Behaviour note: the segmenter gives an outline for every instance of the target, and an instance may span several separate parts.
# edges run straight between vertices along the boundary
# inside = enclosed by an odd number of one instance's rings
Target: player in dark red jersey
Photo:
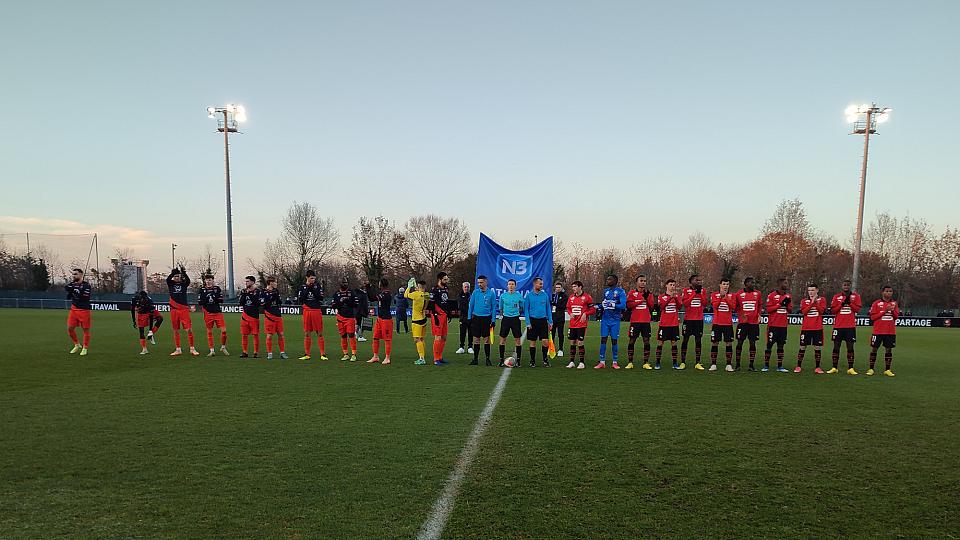
[[[732,319],[733,313],[736,309],[737,296],[729,292],[730,280],[724,277],[719,284],[719,291],[710,295],[713,312],[713,318],[711,330],[711,366],[708,371],[717,371],[718,342],[723,341],[725,345],[726,371],[733,372],[732,359],[733,326]]]
[[[443,357],[448,331],[448,321],[449,315],[456,307],[456,301],[451,298],[448,290],[449,278],[445,272],[439,272],[437,276],[436,285],[431,291],[426,311],[431,319],[431,329],[434,337],[433,350],[434,365],[448,364]]]
[[[248,352],[249,336],[253,336],[254,345],[253,352],[253,357],[257,359],[258,355],[260,342],[260,322],[261,300],[261,292],[257,286],[255,276],[245,276],[245,288],[238,294],[238,301],[242,309],[241,318],[241,344],[242,352],[240,357],[245,358],[249,357]]]
[[[773,345],[777,344],[777,372],[789,372],[783,367],[784,349],[787,337],[788,317],[793,307],[787,279],[782,277],[777,280],[778,286],[777,290],[770,292],[766,301],[766,309],[768,316],[768,329],[766,345],[764,356],[764,366],[761,371],[765,372],[769,370],[769,363]]]
[[[285,345],[284,328],[281,307],[282,301],[277,285],[277,279],[274,275],[267,278],[267,285],[261,294],[261,306],[265,321],[265,326],[267,358],[269,360],[273,359],[273,335],[277,336],[280,359],[289,358],[285,352]]]
[[[630,313],[630,320],[628,350],[628,363],[625,369],[634,369],[633,361],[634,357],[635,343],[638,337],[642,337],[643,343],[643,364],[649,364],[651,348],[650,342],[652,317],[651,312],[657,304],[654,294],[646,288],[647,276],[640,274],[635,281],[635,288],[627,293],[627,309]]]
[[[341,361],[356,362],[356,314],[359,306],[359,302],[354,292],[350,289],[348,280],[343,277],[338,291],[334,294],[332,306],[337,312],[337,325],[341,340],[341,347],[343,354]]]
[[[72,272],[73,281],[65,286],[67,298],[71,301],[71,305],[67,321],[67,332],[74,345],[70,352],[72,354],[79,352],[81,357],[87,355],[90,341],[91,327],[91,298],[92,290],[90,284],[83,279],[84,271],[76,267]],[[83,330],[83,341],[82,347],[76,332],[77,326]]]
[[[202,310],[209,349],[208,357],[216,356],[213,328],[217,327],[220,334],[219,340],[221,352],[226,356],[230,356],[226,348],[227,332],[221,306],[223,299],[223,294],[221,288],[215,284],[214,276],[209,272],[203,276],[204,286],[197,292],[198,304]]]
[[[761,292],[755,289],[755,282],[753,277],[745,277],[743,289],[737,293],[737,311],[738,317],[735,372],[740,370],[742,351],[744,341],[749,340],[749,371],[756,371],[754,364],[756,353],[756,343],[759,338],[759,330],[761,303],[762,298]]]
[[[854,368],[855,354],[854,350],[856,339],[856,316],[862,306],[862,300],[859,294],[851,290],[851,279],[843,280],[841,292],[834,296],[831,302],[831,310],[835,317],[832,334],[833,345],[832,358],[832,368],[826,373],[833,374],[838,372],[841,341],[846,343],[846,353],[848,368],[846,372],[850,375],[858,375]]]
[[[304,337],[304,349],[305,353],[299,360],[309,360],[311,356],[311,349],[312,339],[311,334],[315,334],[320,352],[320,361],[328,360],[325,354],[325,342],[323,334],[323,291],[321,284],[317,282],[316,273],[311,269],[306,271],[306,281],[300,288],[298,292],[298,299],[302,307],[302,313]]]
[[[393,298],[390,288],[389,282],[385,277],[379,280],[380,291],[370,299],[376,302],[376,317],[373,330],[373,356],[366,363],[380,363],[388,366],[391,362],[391,358],[393,329],[391,309]],[[379,354],[381,340],[385,347],[385,355],[381,363]],[[467,318],[464,313],[462,319]]]
[[[182,354],[181,347],[180,328],[186,329],[187,333],[190,355],[199,356],[199,352],[195,350],[190,313],[192,309],[188,302],[187,293],[190,280],[185,269],[181,264],[178,268],[174,268],[165,280],[168,287],[171,324],[171,329],[173,334],[175,349],[169,356],[178,356]]]
[[[884,375],[891,377],[895,376],[891,369],[893,357],[893,349],[896,345],[896,324],[900,313],[897,301],[893,299],[894,291],[891,286],[885,285],[882,289],[881,298],[875,301],[870,308],[869,316],[874,325],[871,340],[871,350],[869,360],[869,368],[865,375],[873,376],[878,349],[882,346],[885,348],[885,368]]]
[[[702,339],[704,327],[703,318],[704,307],[709,303],[708,295],[702,286],[702,278],[697,274],[693,274],[688,280],[689,286],[682,291],[681,299],[684,307],[684,317],[682,329],[681,356],[681,365],[685,365],[687,354],[689,337],[695,337],[695,354],[696,358],[695,369],[700,370],[704,369],[701,362],[702,344]]]
[[[802,371],[801,366],[807,345],[813,345],[816,365],[815,373],[820,374],[824,373],[821,367],[821,352],[823,341],[823,315],[826,308],[826,299],[820,296],[818,286],[811,282],[807,287],[807,297],[801,301],[800,309],[803,316],[797,365],[793,372],[798,373]]]
[[[141,350],[140,355],[145,355],[149,353],[147,346],[147,340],[150,339],[146,333],[148,330],[150,336],[154,335],[158,330],[163,321],[163,317],[157,309],[154,303],[146,291],[142,290],[132,297],[130,309],[133,327],[139,330],[139,342],[141,346]]]
[[[596,310],[591,296],[583,291],[583,283],[578,280],[571,284],[572,293],[568,298],[566,309],[570,318],[568,338],[570,342],[570,361],[566,367],[570,368],[585,369],[585,352],[584,341],[590,315],[595,314]],[[579,363],[576,359],[579,351]]]
[[[678,364],[677,342],[679,338],[679,315],[682,305],[681,299],[677,292],[677,285],[675,280],[669,278],[665,283],[665,293],[657,297],[657,304],[661,314],[658,329],[658,342],[656,350],[656,363],[653,369],[660,369],[664,341],[670,341],[673,369],[685,369],[685,365]],[[644,369],[651,369],[650,364],[644,363]]]

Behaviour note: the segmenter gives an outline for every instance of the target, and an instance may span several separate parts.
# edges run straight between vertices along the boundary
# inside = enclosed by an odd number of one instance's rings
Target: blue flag
[[[521,251],[510,250],[498,244],[481,232],[477,260],[477,275],[487,275],[489,285],[498,295],[507,289],[507,280],[514,279],[517,283],[517,291],[524,293],[533,289],[533,277],[541,277],[544,283],[543,288],[548,294],[552,293],[553,261],[553,237],[549,237],[532,247]]]

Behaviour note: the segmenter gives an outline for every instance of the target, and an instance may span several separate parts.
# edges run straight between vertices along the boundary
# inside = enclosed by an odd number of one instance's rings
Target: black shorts
[[[688,321],[684,320],[682,328],[682,336],[691,336],[702,337],[704,328],[704,324],[703,320],[692,320]]]
[[[568,339],[571,341],[580,341],[584,340],[586,331],[586,326],[581,328],[569,328],[568,335]]]
[[[532,318],[528,320],[529,328],[527,332],[527,340],[531,341],[544,340],[549,339],[550,335],[548,322],[546,318]]]
[[[711,331],[711,343],[718,343],[722,341],[729,343],[733,341],[733,325],[713,325]]]
[[[739,323],[737,326],[737,339],[740,341],[748,339],[751,341],[757,341],[759,338],[759,324],[747,323]]]
[[[640,336],[647,338],[651,337],[651,324],[642,322],[636,322],[630,323],[629,330],[629,338],[634,339]]]
[[[658,341],[674,341],[678,340],[679,336],[679,326],[669,326],[667,327],[658,327]]]
[[[856,343],[856,328],[834,328],[832,332],[832,341],[836,342],[847,341],[851,343]]]
[[[503,338],[507,337],[512,332],[514,338],[520,338],[522,333],[520,320],[519,316],[511,317],[503,316],[501,322],[499,336]]]
[[[787,327],[772,327],[768,326],[767,341],[769,343],[775,343],[781,345],[781,346],[786,344],[787,336]]]
[[[474,315],[470,320],[472,335],[478,338],[486,338],[489,336],[491,325],[491,316],[482,316]]]
[[[803,346],[809,345],[818,346],[822,346],[823,342],[823,329],[819,330],[802,330],[800,336],[800,345]]]
[[[878,348],[882,346],[890,349],[895,348],[896,344],[896,334],[882,334],[884,335],[873,334],[871,337],[871,347]]]

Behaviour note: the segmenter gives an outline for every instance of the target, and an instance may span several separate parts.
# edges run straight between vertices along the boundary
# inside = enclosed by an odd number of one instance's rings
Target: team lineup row
[[[762,372],[769,371],[771,355],[776,346],[777,372],[789,372],[783,365],[789,315],[794,305],[786,278],[763,299],[752,277],[745,278],[742,290],[730,293],[730,280],[720,280],[717,292],[707,294],[698,275],[689,277],[689,286],[678,292],[676,280],[666,280],[663,294],[656,295],[647,288],[646,276],[637,276],[633,290],[624,291],[615,275],[607,276],[602,301],[597,304],[579,281],[572,282],[570,295],[559,282],[551,295],[545,291],[541,278],[533,278],[533,289],[522,295],[513,279],[499,296],[488,285],[486,276],[478,276],[475,288],[464,282],[458,300],[449,293],[449,276],[441,271],[429,293],[426,282],[412,278],[400,292],[411,304],[411,333],[419,356],[414,364],[425,365],[426,325],[430,322],[434,364],[443,366],[450,314],[459,311],[461,352],[473,353],[472,365],[479,365],[481,347],[489,367],[496,323],[499,317],[499,367],[520,367],[522,337],[529,341],[529,365],[535,367],[538,341],[545,368],[555,356],[563,357],[565,336],[570,341],[568,368],[585,369],[585,336],[590,315],[597,315],[600,321],[599,359],[593,369],[606,369],[608,340],[611,346],[611,369],[620,369],[618,342],[622,322],[629,311],[628,361],[624,369],[634,369],[635,343],[642,340],[643,369],[660,369],[665,342],[669,342],[673,369],[685,370],[689,341],[694,341],[695,369],[716,371],[720,342],[724,343],[725,371],[740,371],[744,343],[748,343],[748,371],[754,371],[762,310],[769,316]],[[847,373],[855,376],[856,315],[863,302],[847,281],[829,303],[834,314],[832,368],[825,372],[821,367],[823,317],[828,305],[816,284],[810,284],[798,307],[803,317],[795,372],[801,372],[807,346],[814,347],[815,373],[837,373],[842,343],[846,345]],[[376,302],[371,363],[390,364],[393,334],[392,295],[388,280],[380,279],[378,292],[368,288],[363,299],[344,278],[332,298],[344,361],[357,361],[357,329],[366,300]],[[241,307],[241,357],[249,357],[249,341],[252,336],[254,358],[259,355],[260,317],[264,318],[267,358],[273,359],[273,339],[277,340],[280,358],[287,358],[280,295],[275,277],[268,277],[266,287],[259,288],[254,277],[249,275],[238,297]],[[891,369],[899,309],[891,287],[885,286],[868,312],[873,325],[868,375],[873,375],[878,349],[885,348],[885,376],[895,376]],[[71,353],[87,354],[90,340],[91,290],[80,269],[74,269],[73,281],[65,287],[71,304],[67,331],[74,344]],[[311,269],[296,295],[303,308],[304,354],[300,360],[310,360],[314,334],[322,361],[326,359],[323,332],[323,291]],[[182,266],[173,270],[166,280],[170,296],[170,320],[175,348],[171,356],[182,355],[180,329],[186,330],[190,354],[197,357],[190,313],[195,309],[186,301],[190,279]],[[203,314],[210,356],[216,356],[214,329],[219,332],[219,351],[226,356],[226,329],[221,306],[224,294],[208,273],[198,293],[198,306]],[[140,336],[141,354],[148,354],[147,341],[156,342],[154,336],[164,319],[145,290],[131,300],[131,319]],[[701,362],[705,307],[713,309],[709,369]],[[655,359],[651,365],[651,322],[659,318]],[[516,355],[506,357],[506,341],[512,336]],[[84,333],[82,346],[75,331],[79,326]],[[386,355],[380,359],[381,341]],[[739,320],[734,333],[733,316]]]

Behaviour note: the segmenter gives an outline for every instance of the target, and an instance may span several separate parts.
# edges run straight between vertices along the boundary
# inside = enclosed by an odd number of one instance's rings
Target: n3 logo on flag
[[[510,250],[498,244],[481,232],[477,258],[477,275],[486,275],[490,288],[498,292],[508,290],[508,280],[513,279],[517,282],[517,290],[522,293],[533,289],[533,277],[540,277],[544,280],[543,287],[547,292],[552,291],[553,263],[553,238],[549,237],[530,248],[523,250]]]
[[[532,257],[527,255],[507,254],[499,254],[497,261],[497,268],[500,275],[508,279],[512,278],[518,281],[529,277],[530,268],[532,267]]]

